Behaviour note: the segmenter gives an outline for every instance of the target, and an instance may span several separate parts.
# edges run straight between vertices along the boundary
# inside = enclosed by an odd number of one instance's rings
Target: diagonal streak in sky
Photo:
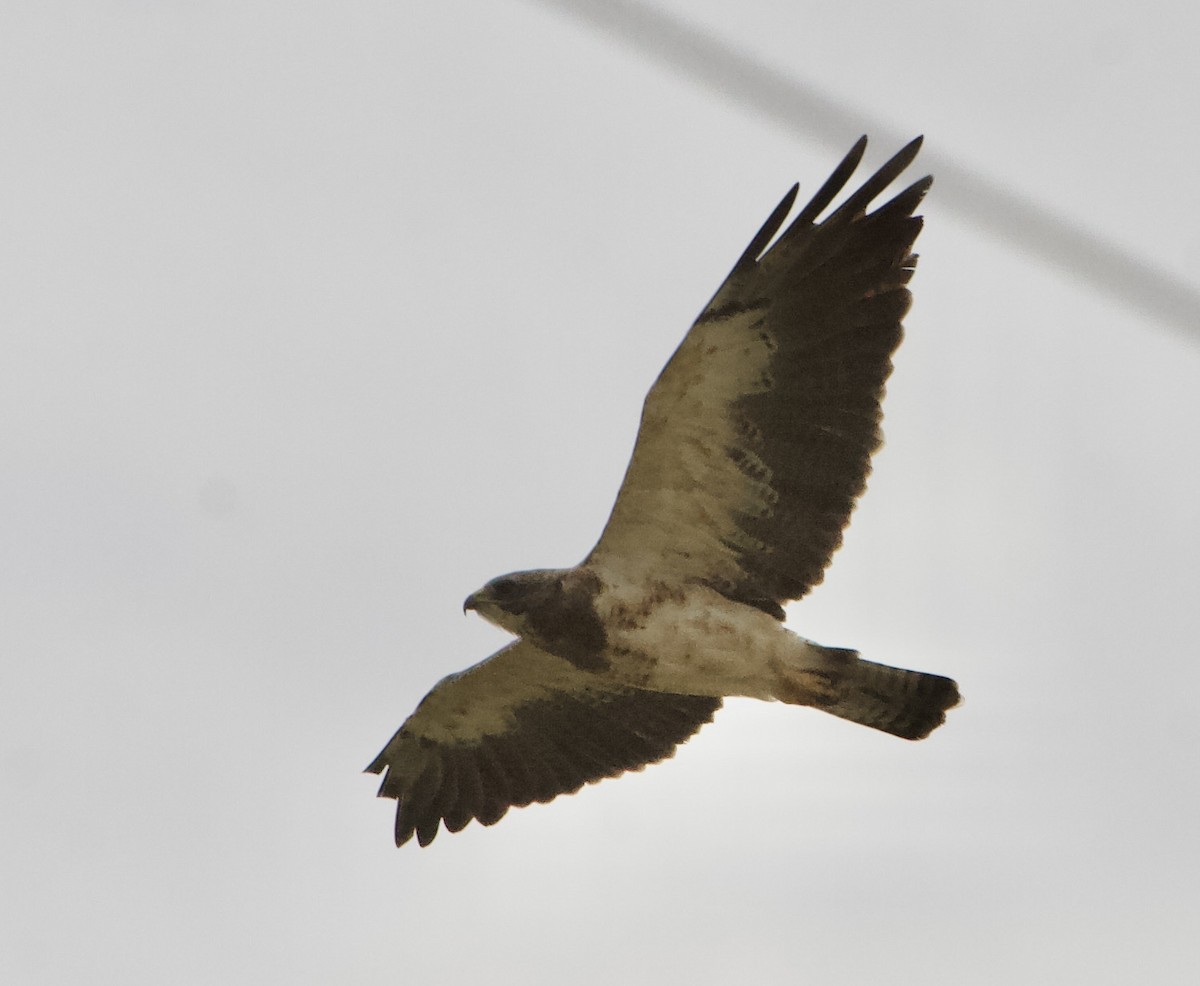
[[[1200,337],[1200,290],[1029,199],[931,152],[923,160],[936,175],[940,202],[998,238],[1047,263],[1051,267],[1194,337]],[[812,136],[840,148],[848,131],[877,135],[893,143],[907,139],[832,97],[767,66],[725,42],[657,8],[628,0],[541,0],[549,5],[614,36],[625,44],[740,103],[753,108],[793,132]]]

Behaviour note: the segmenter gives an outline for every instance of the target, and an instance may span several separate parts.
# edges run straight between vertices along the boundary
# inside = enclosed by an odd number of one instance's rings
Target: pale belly
[[[686,593],[662,598],[649,608],[645,601],[654,594],[629,592],[629,605],[615,592],[604,601],[612,606],[608,627],[608,654],[612,673],[632,685],[660,691],[717,696],[738,695],[768,700],[774,699],[780,670],[820,666],[820,648],[793,633],[768,614],[748,606],[734,603],[712,590],[694,587]]]

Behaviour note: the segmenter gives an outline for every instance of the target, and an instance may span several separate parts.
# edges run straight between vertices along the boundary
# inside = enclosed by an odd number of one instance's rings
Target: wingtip
[[[897,173],[904,171],[915,158],[923,145],[924,135],[922,134],[912,139],[893,156],[892,160],[889,164],[895,163]]]
[[[879,195],[912,164],[923,143],[924,135],[918,135],[892,156],[847,199],[841,204],[828,219],[832,221],[865,213],[873,200]],[[926,176],[900,194],[897,200],[916,195],[913,207],[932,182],[932,177]]]
[[[793,227],[801,227],[816,222],[818,216],[833,200],[845,186],[862,161],[868,142],[868,136],[862,135],[855,143],[808,203],[802,208],[793,222]]]
[[[865,154],[870,139],[864,133],[852,146],[835,170],[834,175],[842,176],[841,181],[843,185],[858,167]]]
[[[774,235],[784,223],[796,200],[799,190],[799,183],[795,182],[791,187],[764,223],[734,266],[735,270],[756,262]]]

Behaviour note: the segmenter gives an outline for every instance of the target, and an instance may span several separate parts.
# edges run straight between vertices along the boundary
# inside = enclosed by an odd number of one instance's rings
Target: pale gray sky
[[[881,661],[954,675],[968,700],[930,740],[914,745],[796,708],[735,701],[670,763],[418,848],[391,847],[392,802],[373,800],[377,778],[359,774],[432,683],[495,650],[504,635],[459,611],[466,594],[500,571],[575,563],[598,536],[629,454],[643,394],[697,312],[792,180],[811,193],[872,118],[887,130],[867,151],[870,166],[922,131],[929,160],[969,170],[1105,238],[1146,265],[1200,290],[1198,14],[1186,3],[831,4],[678,0],[661,5],[776,71],[847,106],[846,132],[817,119],[806,137],[547,2],[452,0],[440,3],[13,3],[0,10],[0,516],[0,981],[16,983],[708,983],[752,976],[756,983],[1190,983],[1200,957],[1200,716],[1200,605],[1200,342],[1185,324],[1161,322],[995,237],[932,189],[908,331],[886,401],[888,444],[826,584],[789,614],[798,633]]]

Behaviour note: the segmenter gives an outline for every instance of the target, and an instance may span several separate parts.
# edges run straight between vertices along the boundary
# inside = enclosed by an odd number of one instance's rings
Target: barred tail
[[[828,680],[829,690],[815,706],[838,717],[911,740],[922,739],[945,721],[945,713],[960,702],[958,686],[953,680],[938,675],[892,667],[860,659],[854,651],[832,648],[822,648],[830,659],[821,676]]]

